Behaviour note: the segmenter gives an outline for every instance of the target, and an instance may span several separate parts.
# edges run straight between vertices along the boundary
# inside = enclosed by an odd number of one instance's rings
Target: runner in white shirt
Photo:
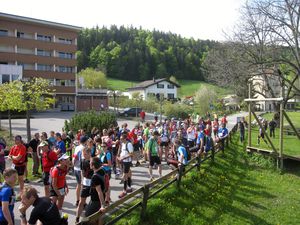
[[[118,160],[122,163],[123,167],[124,174],[123,178],[124,182],[124,188],[123,192],[119,195],[119,198],[121,198],[125,196],[128,193],[132,192],[131,184],[132,182],[131,177],[132,175],[130,167],[131,167],[132,161],[133,149],[133,145],[128,141],[127,140],[127,133],[123,133],[121,136],[120,140],[121,142],[121,148],[120,157],[118,157]],[[128,190],[127,188],[128,185]]]

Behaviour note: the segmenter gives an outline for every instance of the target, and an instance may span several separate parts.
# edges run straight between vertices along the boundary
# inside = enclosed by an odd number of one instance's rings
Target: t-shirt
[[[64,143],[67,150],[69,147],[70,147],[72,142],[70,138],[69,137],[65,137],[67,138],[63,140]]]
[[[33,152],[37,152],[37,148],[40,142],[40,141],[36,139],[32,139],[29,143],[28,145],[32,148]]]
[[[110,160],[111,162],[112,158],[111,154],[109,151],[105,153],[101,153],[99,158],[100,158],[101,163],[106,164],[108,164],[106,163]],[[108,172],[109,171],[111,170],[111,167],[109,166],[103,166],[103,169]]]
[[[219,128],[218,135],[221,139],[222,138],[225,137],[228,133],[228,129],[226,127],[224,128]]]
[[[55,168],[54,166],[51,172],[51,178],[54,179],[52,178],[57,178],[57,185],[56,185],[58,189],[63,188],[65,187],[66,181],[67,170],[63,169],[59,169],[59,168],[55,166]]]
[[[51,168],[52,167],[53,167],[58,158],[55,152],[50,150],[46,152],[43,152],[42,156],[42,160],[43,170],[45,172],[49,172]]]
[[[50,146],[50,147],[54,146],[56,141],[55,137],[50,137],[48,138],[48,142]]]
[[[21,159],[17,160],[14,159],[13,162],[13,164],[17,166],[21,166],[24,165],[26,158],[26,147],[22,144],[20,145],[14,145],[11,149],[9,155],[14,156],[22,155]]]
[[[203,142],[204,140],[204,135],[203,131],[199,132],[198,133],[196,144],[199,145],[201,144],[201,138]]]
[[[60,149],[60,154],[65,154],[66,153],[66,149],[64,141],[60,140],[62,141],[58,141],[56,144],[56,148]]]
[[[0,201],[3,202],[9,202],[9,210],[12,217],[13,219],[14,217],[14,215],[13,210],[14,212],[15,195],[13,188],[6,184],[4,184],[1,189],[0,192]],[[0,205],[0,221],[6,221],[6,220],[3,213],[2,207]]]
[[[82,184],[85,186],[91,186],[91,179],[93,174],[93,170],[90,167],[90,160],[84,159],[83,159],[81,163],[81,168],[83,176],[82,180]]]
[[[129,156],[130,153],[133,153],[133,145],[129,142],[125,143],[122,143],[121,146],[121,150],[120,157],[125,157]],[[132,161],[131,157],[129,157],[125,159],[124,158],[123,162],[130,162]]]
[[[158,156],[158,153],[159,147],[157,142],[153,137],[149,139],[148,147],[150,152],[151,156]]]
[[[91,201],[100,201],[97,190],[96,191],[96,186],[99,186],[100,184],[102,192],[104,193],[105,187],[104,178],[102,179],[98,176],[102,176],[102,178],[105,174],[104,170],[100,170],[96,172],[99,175],[94,174],[92,177],[91,182],[91,192],[90,190],[91,197]]]
[[[75,148],[75,151],[73,156],[74,158],[74,170],[79,171],[80,171],[80,162],[82,158],[82,153],[85,147],[81,144]]]
[[[28,221],[28,224],[36,224],[37,220],[41,221],[43,225],[49,225],[60,224],[60,216],[59,211],[57,207],[50,199],[46,197],[42,197],[37,199],[36,200],[33,204],[33,208]]]
[[[182,164],[185,165],[187,164],[187,153],[186,149],[182,146],[179,146],[177,153],[179,154],[177,154],[178,160],[182,154],[184,156]]]

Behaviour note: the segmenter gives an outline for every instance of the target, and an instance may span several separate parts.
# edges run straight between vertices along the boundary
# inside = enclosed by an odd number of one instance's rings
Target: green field
[[[300,141],[296,136],[292,135],[288,135],[284,133],[283,142],[283,154],[285,154],[291,156],[296,156],[300,158]],[[261,138],[260,144],[257,143],[258,131],[258,127],[256,127],[252,129],[252,146],[255,147],[263,149],[267,149],[271,150],[272,149],[270,145],[271,144],[266,144]],[[277,127],[275,130],[275,138],[271,138],[272,142],[277,150],[278,152],[279,150],[279,130]],[[268,134],[269,136],[269,130],[267,130]],[[266,136],[265,139],[267,141]]]
[[[226,95],[231,93],[229,89],[227,89],[214,85],[202,81],[186,80],[180,80],[178,81],[181,86],[179,90],[179,97],[191,96],[195,94],[196,91],[205,86],[206,86],[215,90],[219,97],[221,95]],[[110,78],[107,79],[108,83],[108,88],[111,89],[115,90],[126,91],[126,88],[128,88],[132,87],[139,82],[129,81],[127,81]]]
[[[293,124],[296,128],[300,128],[300,112],[287,112],[288,115],[291,120],[292,120]],[[267,113],[263,115],[261,116],[269,121],[272,119],[274,114],[272,113]],[[289,126],[289,124],[286,120],[284,116],[284,126]]]
[[[183,178],[182,185],[180,189],[173,185],[148,202],[146,220],[142,222],[140,219],[139,210],[135,210],[132,215],[121,221],[117,224],[130,224],[159,225],[172,224],[197,225],[206,224],[235,225],[257,224],[261,225],[294,224],[300,224],[300,206],[298,198],[300,187],[300,164],[289,164],[288,169],[281,175],[275,168],[275,162],[269,158],[265,158],[261,155],[255,154],[251,156],[244,151],[246,144],[241,145],[238,140],[238,134],[233,138],[233,143],[226,150],[223,156],[220,152],[215,159],[215,163],[208,162],[201,165],[200,173],[194,170],[188,176]]]

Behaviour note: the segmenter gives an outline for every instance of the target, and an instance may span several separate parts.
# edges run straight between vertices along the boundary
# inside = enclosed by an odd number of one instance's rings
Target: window
[[[41,64],[37,64],[37,70],[44,71],[51,71],[52,70],[52,66],[50,65]]]
[[[37,55],[42,56],[46,56],[51,57],[51,52],[50,51],[46,51],[38,49],[37,51]]]
[[[58,66],[58,72],[61,72],[72,73],[72,67],[62,66]]]
[[[51,42],[51,36],[43,35],[39,35],[38,33],[37,38],[37,40]]]
[[[72,53],[59,52],[59,58],[63,58],[72,59]]]
[[[10,75],[6,74],[3,74],[2,77],[2,84],[7,83],[11,82],[10,81]]]
[[[168,99],[174,99],[174,94],[168,93]]]
[[[8,30],[6,30],[0,29],[0,36],[8,36]]]
[[[174,89],[174,85],[172,84],[168,84],[167,87],[169,89]]]
[[[18,30],[17,35],[17,37],[20,38],[25,38],[25,34],[23,32],[19,32]]]
[[[19,75],[13,74],[12,77],[12,79],[10,80],[14,81],[19,79]]]
[[[157,88],[162,89],[164,88],[164,84],[157,84]]]
[[[72,44],[72,40],[71,39],[63,38],[58,38],[58,42],[60,43],[67,44]]]

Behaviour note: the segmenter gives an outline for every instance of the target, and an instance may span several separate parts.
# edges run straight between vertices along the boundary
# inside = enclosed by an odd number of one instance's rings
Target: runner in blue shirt
[[[17,172],[15,169],[9,168],[5,170],[4,171],[3,175],[5,180],[4,185],[0,187],[0,199],[1,203],[0,210],[0,225],[13,225],[14,223],[14,212],[13,214],[14,209],[15,197],[15,193],[13,187],[14,187],[17,180]]]

